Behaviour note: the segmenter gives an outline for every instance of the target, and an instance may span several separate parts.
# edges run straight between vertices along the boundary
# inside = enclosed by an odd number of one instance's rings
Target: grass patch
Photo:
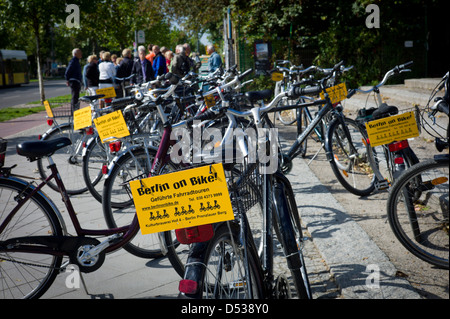
[[[40,101],[35,101],[25,104],[31,106],[27,108],[16,108],[12,107],[0,109],[0,122],[3,122],[40,112],[45,111],[45,107],[41,103]],[[63,100],[70,103],[71,98],[71,94],[61,96],[47,99],[52,106],[52,103],[59,104],[60,101]],[[80,97],[87,95],[84,93],[80,93]]]
[[[40,112],[45,111],[45,107],[43,106],[37,106],[39,107],[21,108],[5,108],[0,110],[0,122],[3,122],[17,118],[29,115]]]
[[[67,94],[69,95],[65,95],[57,97],[46,99],[48,100],[50,104],[58,101],[62,99],[69,100],[70,102],[71,98],[71,94]],[[26,105],[41,105],[41,104],[40,100],[36,101],[35,101],[27,103]],[[80,93],[80,97],[85,95],[84,93]]]

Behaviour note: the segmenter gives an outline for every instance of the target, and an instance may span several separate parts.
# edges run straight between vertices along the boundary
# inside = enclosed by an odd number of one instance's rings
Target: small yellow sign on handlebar
[[[345,83],[341,83],[341,84],[325,89],[328,94],[332,104],[334,104],[346,99],[348,93],[347,92],[346,84]],[[321,99],[325,99],[324,93],[320,93],[320,95]]]
[[[280,72],[273,72],[271,75],[271,79],[272,81],[277,82],[282,81],[284,77],[282,73]]]

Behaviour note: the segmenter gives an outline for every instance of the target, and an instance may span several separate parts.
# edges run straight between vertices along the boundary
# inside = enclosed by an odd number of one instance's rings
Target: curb
[[[344,208],[340,204],[319,180],[306,164],[305,160],[295,158],[292,172],[288,176],[292,184],[302,220],[310,233],[314,242],[332,273],[340,289],[343,299],[421,299],[420,296],[406,279],[395,276],[397,270],[384,253],[370,238],[367,234],[352,218],[348,216]]]

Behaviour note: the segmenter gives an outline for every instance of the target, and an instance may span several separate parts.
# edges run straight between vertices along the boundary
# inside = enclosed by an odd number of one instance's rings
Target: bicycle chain
[[[1,259],[0,257],[0,262],[8,261],[11,262],[21,264],[23,265],[36,267],[41,268],[46,268],[58,270],[60,271],[65,269],[67,267],[54,267],[37,264],[27,262],[19,261],[11,259],[6,259],[2,257]]]

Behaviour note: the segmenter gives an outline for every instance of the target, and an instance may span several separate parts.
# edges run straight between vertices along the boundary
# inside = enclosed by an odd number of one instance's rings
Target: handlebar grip
[[[240,75],[239,74],[239,79],[240,81],[246,77],[248,75],[253,72],[253,69],[251,68],[245,71],[245,72]]]
[[[115,108],[119,107],[126,106],[134,102],[135,97],[133,96],[128,96],[130,97],[126,97],[113,100],[110,104],[111,107]]]
[[[413,61],[408,61],[410,62],[407,62],[401,65],[399,65],[399,69],[403,69],[408,67],[413,64]]]
[[[449,105],[443,100],[438,104],[437,109],[438,111],[444,113],[448,116],[449,116]]]
[[[194,121],[201,121],[213,119],[216,117],[216,113],[210,110],[207,110],[207,111],[200,115],[189,119],[186,122],[187,125],[190,126],[192,125]]]
[[[312,95],[320,93],[322,90],[320,86],[315,86],[311,87],[303,88],[296,87],[293,92],[295,96],[310,95]]]
[[[350,98],[357,92],[356,89],[352,89],[348,91],[347,99],[348,98],[349,99]]]
[[[343,60],[341,61],[334,66],[333,69],[335,71],[339,71],[341,66],[342,66],[344,62]]]

